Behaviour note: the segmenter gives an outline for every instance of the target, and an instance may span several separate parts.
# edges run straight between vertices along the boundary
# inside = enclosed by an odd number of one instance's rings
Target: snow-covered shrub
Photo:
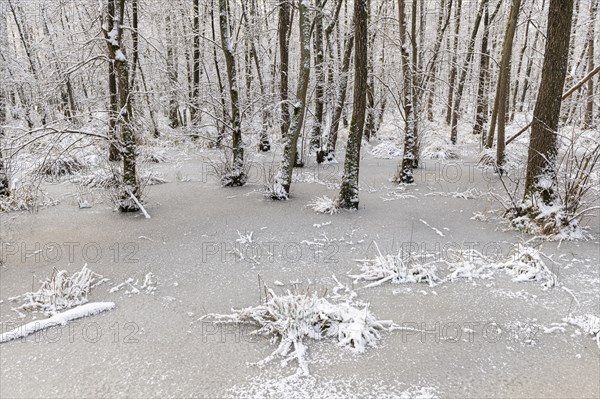
[[[446,276],[446,281],[453,281],[461,279],[466,279],[469,281],[476,279],[491,279],[494,272],[493,266],[486,257],[479,252],[474,250],[466,250],[457,254],[457,260],[452,262],[445,261],[451,273]]]
[[[336,200],[332,199],[327,196],[320,197],[315,197],[307,206],[317,213],[329,214],[332,215],[339,212],[340,210],[339,206]]]
[[[434,142],[423,149],[422,153],[422,157],[426,159],[439,160],[443,161],[455,159],[458,159],[458,154],[454,145],[444,140],[438,139],[439,140],[434,140]]]
[[[513,281],[521,282],[526,281],[543,281],[543,286],[549,288],[557,285],[557,276],[549,269],[541,258],[539,250],[531,247],[518,244],[513,253],[510,260],[495,265],[496,268],[505,270],[513,279]]]
[[[222,157],[217,160],[209,160],[211,167],[218,178],[222,186],[227,187],[233,187],[246,185],[250,169],[250,163],[245,159],[242,165],[237,165],[234,161],[231,151],[225,151]]]
[[[20,182],[15,179],[11,188],[9,196],[0,196],[0,212],[23,211],[36,211],[41,208],[57,205],[59,201],[52,198],[40,188],[40,182]]]
[[[137,156],[137,161],[141,163],[165,163],[171,161],[167,154],[167,150],[163,148],[150,147],[146,146],[139,146]]]
[[[72,175],[81,171],[85,168],[85,164],[78,158],[64,152],[58,155],[50,154],[41,161],[34,172],[44,176],[57,178],[69,175]]]
[[[304,292],[294,293],[289,291],[283,295],[277,295],[272,289],[267,289],[267,294],[264,304],[233,311],[230,315],[208,314],[200,319],[219,324],[248,324],[258,327],[250,334],[269,337],[279,343],[274,352],[256,364],[262,366],[282,356],[284,365],[295,359],[298,363],[297,375],[309,375],[306,350],[306,340],[316,340],[333,339],[338,341],[339,346],[349,349],[354,352],[361,353],[368,347],[376,346],[381,332],[388,331],[392,325],[391,321],[378,321],[367,307],[360,309],[349,302],[333,303],[315,293]]]
[[[362,281],[369,281],[373,282],[363,288],[368,288],[380,285],[389,281],[396,284],[411,283],[428,283],[431,287],[441,281],[436,274],[436,266],[433,264],[421,264],[417,262],[411,256],[404,256],[400,253],[396,255],[382,255],[378,248],[378,254],[372,259],[358,260],[361,264],[360,268],[361,274],[349,276],[355,279],[355,283]]]
[[[17,310],[32,311],[39,311],[52,314],[64,309],[68,309],[88,302],[88,296],[92,289],[106,280],[100,275],[92,271],[85,265],[81,271],[76,272],[70,276],[67,270],[58,271],[54,269],[52,276],[43,281],[40,288],[35,292],[28,292],[12,300],[23,299],[25,303],[18,307]]]
[[[402,156],[403,150],[392,141],[387,140],[373,147],[369,152],[373,157],[381,159],[393,159]]]

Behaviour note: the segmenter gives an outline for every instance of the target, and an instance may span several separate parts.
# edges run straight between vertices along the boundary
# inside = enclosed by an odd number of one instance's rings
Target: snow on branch
[[[377,320],[367,307],[361,308],[356,307],[349,301],[341,303],[333,303],[315,293],[301,292],[293,293],[289,291],[283,295],[277,295],[272,289],[267,289],[267,297],[264,304],[233,311],[230,315],[210,314],[204,316],[199,320],[206,320],[218,324],[249,324],[258,327],[250,334],[269,337],[278,340],[278,345],[271,355],[255,364],[261,367],[281,356],[284,366],[295,359],[298,364],[297,375],[305,376],[309,375],[306,340],[317,340],[332,339],[337,340],[339,345],[357,353],[362,353],[369,347],[376,347],[381,332],[390,331],[393,322]]]
[[[100,302],[96,303],[90,303],[76,307],[61,313],[56,314],[49,318],[41,320],[36,320],[7,332],[0,334],[0,343],[3,343],[28,336],[42,330],[56,326],[65,325],[70,321],[98,314],[113,309],[116,305],[111,302]]]

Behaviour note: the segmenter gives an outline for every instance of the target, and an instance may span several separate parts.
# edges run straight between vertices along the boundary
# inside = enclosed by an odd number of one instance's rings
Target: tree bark
[[[458,82],[458,86],[454,101],[451,131],[451,143],[456,145],[458,132],[458,123],[461,101],[468,72],[473,56],[475,43],[484,10],[487,6],[488,0],[482,0],[474,23],[472,34],[468,45],[467,54],[462,68],[460,77]]]
[[[193,82],[192,95],[191,118],[193,123],[198,123],[201,117],[200,106],[200,78],[201,74],[200,63],[201,59],[200,42],[200,15],[199,0],[193,0]]]
[[[234,53],[234,45],[232,35],[233,28],[230,23],[230,8],[229,0],[219,0],[219,14],[221,44],[226,64],[231,107],[232,152],[232,163],[230,172],[223,177],[222,184],[226,186],[241,186],[246,183],[247,177],[244,171],[244,150],[242,141],[241,124],[241,118],[239,102],[239,94],[236,64]]]
[[[518,18],[521,0],[513,0],[511,10],[508,19],[505,33],[501,59],[495,99],[490,126],[489,133],[486,139],[486,148],[490,148],[493,144],[495,130],[497,125],[498,135],[497,158],[496,160],[498,168],[501,169],[504,162],[505,135],[506,117],[506,106],[508,98],[510,69],[511,65],[512,51],[513,44]]]
[[[291,9],[290,0],[282,0],[279,6],[279,31],[280,69],[280,90],[281,112],[281,131],[283,137],[289,131],[290,115],[288,100],[289,82],[289,32],[291,25]]]
[[[299,78],[293,112],[288,131],[284,137],[283,158],[279,169],[275,177],[271,195],[274,200],[287,200],[289,196],[292,180],[292,175],[297,153],[297,144],[303,125],[306,109],[306,101],[309,81],[310,79],[310,63],[311,53],[310,48],[311,26],[310,18],[308,14],[312,5],[311,0],[300,0],[298,5],[300,41],[300,51]]]
[[[446,120],[446,124],[450,126],[452,115],[452,105],[455,87],[455,82],[457,74],[457,66],[458,46],[460,30],[462,9],[462,0],[458,0],[457,7],[455,10],[455,31],[453,49],[449,77],[449,88],[447,104]]]
[[[598,8],[598,0],[590,0],[590,20],[587,39],[588,43],[587,65],[588,73],[591,73],[594,69],[594,59],[595,25]],[[583,127],[585,129],[589,129],[593,128],[594,112],[594,84],[593,79],[590,79],[587,84],[587,101]]]
[[[410,49],[407,29],[405,0],[398,0],[399,8],[400,38],[400,43],[402,43],[402,50],[401,59],[403,79],[403,102],[405,126],[404,147],[404,151],[403,158],[398,168],[394,181],[400,183],[409,184],[414,183],[413,171],[416,147],[417,145],[415,131],[415,118],[413,104],[413,72],[411,66],[409,50]]]
[[[345,41],[342,68],[340,74],[340,82],[337,95],[335,99],[335,106],[334,108],[332,122],[328,136],[326,155],[328,158],[332,158],[335,152],[337,142],[339,126],[345,104],[347,93],[347,88],[349,80],[349,74],[351,61],[354,45],[354,32],[349,32]]]
[[[123,42],[123,22],[126,0],[118,0],[114,16],[112,30],[107,30],[109,24],[103,25],[103,32],[107,45],[110,59],[114,60],[114,69],[116,74],[119,102],[119,116],[118,123],[121,129],[122,143],[121,155],[123,160],[123,191],[120,195],[120,202],[119,209],[123,212],[139,211],[138,205],[130,200],[132,195],[141,203],[141,196],[136,167],[136,138],[132,123],[132,107],[129,76],[129,67]],[[108,0],[108,6],[107,10],[111,11],[110,5],[113,0]],[[105,18],[111,19],[110,13]]]
[[[311,134],[310,143],[310,151],[318,151],[322,145],[322,128],[324,112],[324,91],[325,87],[324,60],[324,43],[323,20],[323,5],[322,0],[315,0],[315,6],[317,10],[317,15],[314,20],[314,35],[313,39],[314,55],[314,66],[316,79],[315,96],[315,104],[314,123]]]
[[[553,204],[556,199],[555,181],[556,177],[555,166],[557,151],[557,131],[562,100],[562,93],[568,65],[569,41],[573,12],[573,0],[550,0],[548,19],[547,37],[541,83],[535,108],[528,157],[524,203],[538,199],[547,205]]]
[[[339,207],[347,209],[358,209],[359,203],[359,173],[361,144],[366,112],[366,92],[368,84],[368,22],[369,0],[354,0],[354,27],[356,44],[355,57],[355,70],[353,111],[344,165],[344,169],[338,201]]]

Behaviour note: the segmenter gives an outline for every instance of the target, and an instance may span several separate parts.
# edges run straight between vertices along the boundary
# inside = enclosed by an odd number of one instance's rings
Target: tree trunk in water
[[[119,209],[123,212],[131,212],[140,210],[137,203],[130,198],[133,196],[141,203],[141,194],[137,177],[136,162],[136,139],[133,127],[132,120],[133,115],[130,88],[129,73],[129,67],[125,52],[123,45],[123,28],[122,24],[125,11],[125,0],[119,0],[118,5],[118,9],[115,15],[114,22],[111,30],[104,30],[104,36],[107,43],[110,59],[114,59],[114,66],[117,82],[119,102],[119,116],[118,123],[121,129],[122,143],[122,148],[121,155],[123,159],[123,191],[120,195],[120,202]],[[109,0],[109,12],[112,0]],[[108,18],[111,18],[109,13]]]
[[[301,0],[298,7],[299,13],[300,51],[299,79],[293,113],[288,131],[284,136],[283,158],[279,169],[275,177],[271,195],[273,199],[280,200],[284,200],[288,199],[292,180],[292,175],[297,153],[297,144],[303,125],[306,109],[306,101],[309,81],[310,79],[310,63],[311,53],[310,49],[311,23],[308,14],[312,6],[311,0]]]
[[[506,104],[508,99],[509,79],[513,42],[517,24],[521,0],[513,0],[511,10],[508,19],[505,33],[501,60],[499,68],[499,73],[494,104],[490,126],[489,133],[486,139],[486,148],[492,148],[496,126],[498,127],[497,165],[500,169],[504,161],[504,150],[506,117]]]
[[[402,44],[402,53],[401,58],[403,78],[403,102],[405,125],[404,150],[404,154],[395,176],[394,181],[401,183],[409,184],[414,183],[413,171],[415,156],[415,152],[417,144],[414,130],[415,124],[415,118],[413,104],[413,80],[411,68],[406,18],[405,4],[405,0],[399,0],[400,41]]]
[[[219,14],[221,44],[223,51],[226,64],[231,107],[232,150],[232,163],[230,171],[223,176],[221,183],[225,186],[241,186],[246,183],[247,177],[244,171],[244,153],[241,130],[241,119],[239,103],[239,94],[236,65],[234,56],[233,39],[231,35],[233,29],[230,23],[229,4],[229,0],[219,0]]]
[[[590,7],[590,21],[588,35],[588,48],[587,65],[588,73],[592,72],[594,68],[594,51],[595,31],[594,27],[598,8],[598,0],[591,0]],[[593,128],[594,100],[594,86],[593,79],[590,79],[587,84],[587,101],[586,110],[584,118],[584,129],[589,129]]]
[[[314,22],[314,51],[315,57],[314,65],[316,78],[315,99],[315,112],[314,116],[315,120],[311,134],[310,147],[310,151],[318,151],[322,145],[322,129],[324,109],[324,99],[325,77],[323,64],[324,64],[323,28],[323,11],[322,0],[315,0],[315,6],[317,9],[317,15]]]
[[[288,101],[289,79],[289,32],[291,25],[291,6],[289,2],[290,0],[282,0],[279,9],[279,31],[280,67],[280,89],[281,111],[281,132],[283,137],[288,132],[290,121],[290,114]]]
[[[344,169],[338,201],[339,207],[347,209],[358,209],[359,203],[359,176],[360,154],[362,135],[365,122],[366,106],[366,92],[368,84],[368,24],[369,0],[355,0],[354,7],[354,27],[356,44],[355,57],[355,70],[353,111],[344,165]]]
[[[458,121],[462,96],[468,72],[473,55],[475,43],[484,10],[487,6],[487,0],[482,0],[474,24],[473,29],[467,51],[467,55],[462,68],[454,103],[453,110],[451,132],[451,140],[452,144],[456,144],[458,131]]]
[[[569,48],[569,33],[571,29],[573,10],[573,0],[550,0],[550,4],[548,20],[547,37],[542,75],[538,96],[534,112],[528,158],[524,202],[540,200],[547,205],[552,205],[556,198],[555,185],[555,166],[557,151],[557,131],[562,100],[562,94],[567,71]]]
[[[455,87],[455,83],[457,72],[457,67],[458,45],[459,39],[461,18],[462,4],[462,0],[458,0],[458,2],[455,14],[455,31],[452,57],[450,69],[449,82],[449,88],[447,105],[446,120],[446,124],[450,126],[452,114],[452,104],[454,93]]]

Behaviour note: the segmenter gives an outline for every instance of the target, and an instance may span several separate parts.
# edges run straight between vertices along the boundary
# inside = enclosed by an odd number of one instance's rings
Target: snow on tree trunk
[[[310,63],[311,53],[310,49],[311,23],[308,13],[312,5],[310,0],[301,0],[299,3],[299,28],[301,33],[300,38],[300,60],[299,71],[300,69],[296,98],[290,125],[287,133],[284,138],[283,153],[283,158],[271,189],[271,198],[278,200],[288,200],[292,179],[292,175],[296,157],[298,139],[302,129],[305,115],[307,94],[310,77]]]
[[[547,38],[542,75],[538,96],[534,112],[528,156],[524,203],[530,202],[534,196],[539,198],[544,204],[549,205],[556,201],[555,182],[555,164],[557,152],[557,132],[563,95],[562,94],[566,76],[569,48],[569,33],[571,29],[573,10],[573,0],[551,0],[548,18]]]
[[[313,42],[315,58],[314,63],[314,67],[316,79],[315,98],[315,109],[313,129],[311,133],[310,146],[311,151],[316,151],[321,148],[323,119],[324,113],[324,93],[325,85],[324,62],[323,18],[322,0],[315,0],[315,6],[318,10],[314,23],[314,35]]]
[[[451,134],[451,140],[452,144],[457,144],[458,128],[458,122],[460,111],[460,107],[465,84],[467,79],[467,73],[470,67],[471,61],[473,57],[475,43],[484,10],[487,6],[488,0],[482,0],[475,20],[470,40],[468,45],[467,54],[463,65],[458,83],[458,87],[456,91],[452,113]]]
[[[129,66],[123,45],[123,28],[122,23],[125,10],[125,0],[121,0],[117,3],[118,7],[113,17],[110,15],[112,1],[108,1],[107,14],[105,18],[113,18],[112,26],[109,31],[110,21],[102,24],[103,33],[106,40],[110,59],[114,61],[114,66],[116,75],[120,110],[118,118],[118,122],[121,129],[122,143],[121,155],[123,160],[123,184],[122,191],[119,195],[120,199],[119,209],[123,212],[134,212],[140,209],[136,202],[132,200],[132,196],[141,202],[141,196],[136,167],[136,138],[131,119],[133,114],[129,81]]]
[[[279,9],[279,39],[280,61],[280,89],[281,111],[281,131],[283,138],[288,131],[290,122],[290,116],[288,100],[289,80],[289,32],[291,25],[291,9],[290,0],[284,0],[280,2]]]
[[[496,91],[496,95],[490,128],[486,143],[487,149],[492,147],[494,136],[494,132],[497,126],[498,137],[497,138],[497,154],[496,161],[497,167],[501,170],[504,163],[505,153],[505,133],[507,104],[509,97],[509,83],[513,43],[517,25],[519,13],[521,5],[521,0],[513,0],[512,5],[505,32],[499,74]]]
[[[366,113],[366,95],[368,84],[368,15],[369,11],[368,0],[355,0],[354,12],[355,50],[355,70],[353,111],[345,157],[344,169],[338,201],[340,207],[347,209],[358,209],[359,201],[359,173],[361,145]]]
[[[598,8],[598,0],[590,0],[590,20],[587,41],[588,50],[587,65],[588,73],[591,73],[594,69],[594,48],[596,36],[595,35],[595,24]],[[590,129],[594,127],[593,123],[594,105],[594,86],[593,79],[589,79],[587,85],[587,101],[586,110],[584,118],[584,129]]]
[[[409,41],[406,24],[405,0],[399,0],[400,39],[402,46],[402,52],[401,59],[402,59],[404,115],[405,121],[404,151],[403,158],[398,168],[394,181],[401,183],[410,184],[414,182],[413,171],[414,163],[416,158],[417,140],[415,129],[416,125],[413,102],[414,98],[413,93],[413,84],[412,69],[410,64]]]
[[[232,163],[230,173],[225,174],[222,179],[222,184],[226,186],[241,186],[246,183],[247,179],[244,169],[244,150],[242,141],[241,126],[241,119],[239,103],[239,94],[236,65],[234,56],[233,39],[231,35],[232,29],[229,19],[229,0],[219,0],[219,9],[220,13],[219,18],[220,25],[221,43],[226,63],[231,106],[232,151],[233,151]]]

